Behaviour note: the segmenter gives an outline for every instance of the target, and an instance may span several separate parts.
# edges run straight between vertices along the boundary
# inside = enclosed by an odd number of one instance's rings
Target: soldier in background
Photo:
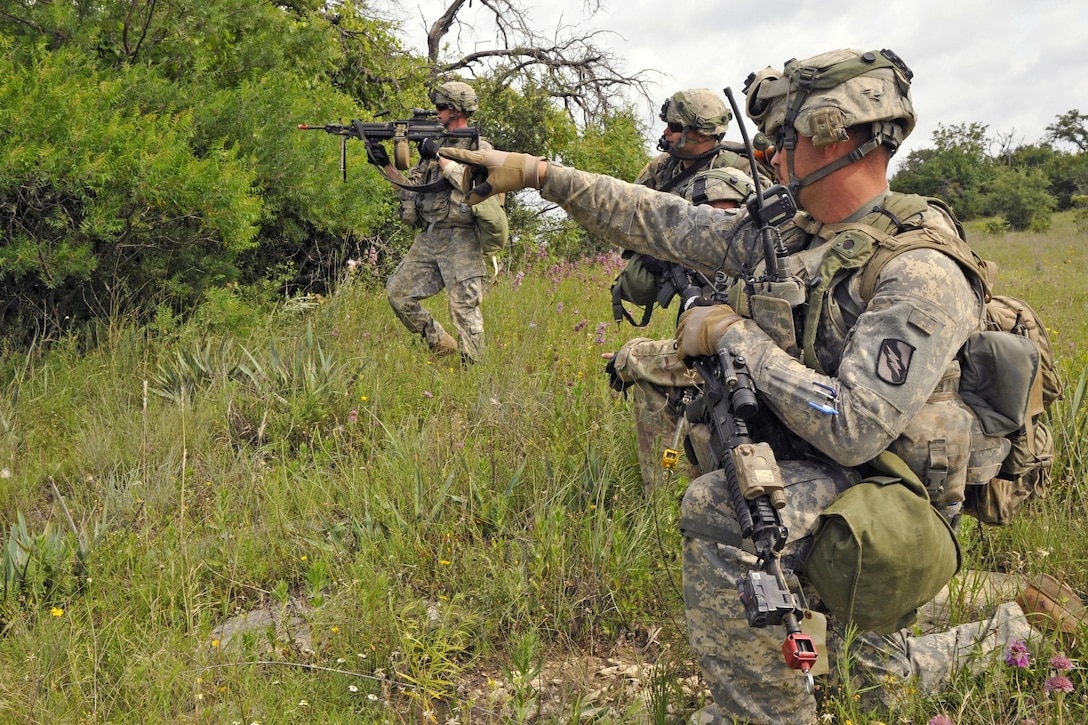
[[[438,149],[448,145],[466,149],[473,143],[468,138],[425,139],[419,143],[420,160],[405,178],[391,163],[388,154],[377,141],[368,142],[368,161],[380,168],[388,179],[421,188],[416,190],[397,187],[402,204],[402,220],[420,229],[411,247],[387,282],[386,289],[389,302],[396,315],[410,332],[421,335],[431,350],[439,356],[459,354],[464,363],[476,362],[480,357],[484,327],[481,306],[487,269],[480,236],[508,229],[505,214],[497,196],[484,205],[469,206],[460,187],[463,168],[455,162],[438,156]],[[448,130],[467,128],[469,119],[478,108],[477,95],[468,84],[456,80],[438,85],[430,94],[439,122]],[[444,287],[447,291],[449,312],[457,333],[456,340],[419,302],[439,293]],[[479,151],[492,150],[491,144],[480,138]]]
[[[634,183],[682,197],[694,204],[724,209],[742,206],[755,189],[750,175],[751,165],[740,146],[723,141],[733,114],[720,97],[707,88],[680,90],[663,102],[659,117],[665,124],[657,147],[663,152],[649,162]],[[648,494],[663,477],[662,454],[666,446],[674,448],[687,431],[682,425],[682,406],[690,397],[698,376],[677,359],[672,341],[638,337],[629,341],[616,353],[606,353],[603,357],[609,361],[606,367],[613,389],[630,392],[636,425],[639,463],[645,490]],[[619,309],[626,286],[664,279],[670,265],[649,255],[625,252],[630,264],[613,287],[613,306],[617,322],[622,316],[634,322],[632,317]],[[646,309],[646,321],[654,303],[650,302]],[[660,289],[659,283],[651,294],[656,298]],[[770,183],[762,176],[761,183],[765,188]],[[691,275],[687,269],[680,274]]]

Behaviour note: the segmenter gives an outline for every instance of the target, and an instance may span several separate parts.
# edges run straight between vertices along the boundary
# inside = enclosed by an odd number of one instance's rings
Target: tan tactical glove
[[[713,355],[717,352],[719,340],[728,327],[743,318],[735,312],[731,306],[725,304],[712,306],[695,306],[684,312],[679,318],[675,336],[675,344],[678,356],[685,363],[691,358]]]
[[[538,164],[543,158],[526,154],[505,152],[493,150],[481,151],[444,147],[439,150],[440,155],[465,165],[466,169],[461,189],[466,189],[466,200],[468,204],[474,205],[495,194],[520,190],[526,188],[540,188],[541,184],[538,172]],[[486,181],[473,187],[472,180],[473,170],[487,170]]]

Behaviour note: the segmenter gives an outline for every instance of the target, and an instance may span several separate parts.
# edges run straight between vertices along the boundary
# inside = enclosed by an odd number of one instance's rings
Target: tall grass
[[[432,356],[397,323],[379,288],[349,279],[331,298],[290,300],[273,309],[218,295],[186,326],[166,316],[151,330],[118,320],[89,355],[73,342],[0,359],[0,521],[9,573],[0,600],[0,722],[564,722],[590,718],[605,722],[675,722],[699,707],[703,696],[687,650],[679,583],[678,498],[685,482],[644,497],[627,402],[607,387],[601,357],[635,335],[668,336],[674,315],[667,311],[644,334],[613,324],[606,291],[618,264],[614,255],[566,263],[539,253],[523,254],[524,266],[495,280],[485,298],[486,352],[479,364],[466,368]],[[1083,498],[1085,404],[1084,260],[1069,251],[1085,241],[1059,222],[1050,235],[977,239],[1003,265],[1002,291],[1029,299],[1054,328],[1069,385],[1052,418],[1063,446],[1053,492],[1011,528],[964,531],[970,566],[1020,572],[1048,571],[1086,591]],[[958,722],[1002,722],[1011,698],[1040,698],[1044,675],[996,670],[988,677],[959,682],[940,700],[913,699],[911,722],[947,711]],[[1075,693],[1062,704],[1069,723],[1083,716],[1084,677],[1074,670]],[[827,706],[831,717],[864,716],[847,702]],[[426,303],[445,321],[445,295]]]

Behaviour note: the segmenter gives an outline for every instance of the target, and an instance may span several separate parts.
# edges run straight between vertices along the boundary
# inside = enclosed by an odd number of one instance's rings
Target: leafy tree
[[[5,84],[0,111],[12,132],[1,135],[0,213],[5,223],[5,261],[0,268],[0,284],[6,285],[5,334],[21,326],[51,333],[67,324],[139,303],[166,301],[179,309],[194,304],[209,286],[259,279],[273,273],[293,285],[324,278],[335,264],[396,215],[387,189],[371,176],[358,174],[341,184],[337,170],[338,147],[333,139],[297,132],[297,123],[359,116],[356,104],[333,87],[343,66],[340,39],[323,15],[324,3],[309,2],[280,6],[253,0],[120,2],[87,3],[56,0],[49,3],[8,4],[0,17]],[[373,37],[393,42],[375,21]],[[373,67],[394,53],[378,52]]]
[[[1006,219],[1013,230],[1025,230],[1044,231],[1050,227],[1052,213],[1056,207],[1056,200],[1049,192],[1049,180],[1041,169],[1013,169],[1001,168],[988,185],[988,192],[985,199],[985,212]]]
[[[1055,122],[1046,127],[1047,139],[1057,142],[1066,142],[1073,145],[1082,153],[1088,152],[1088,115],[1079,113],[1079,110],[1074,109],[1058,116]]]
[[[1077,154],[1057,154],[1050,158],[1042,168],[1050,180],[1050,191],[1057,200],[1059,210],[1066,210],[1074,207],[1073,198],[1079,195],[1088,194],[1088,151]]]
[[[982,196],[980,188],[993,174],[993,163],[987,153],[989,142],[986,125],[974,123],[951,126],[939,125],[932,138],[935,147],[912,151],[892,179],[891,186],[896,191],[938,197],[949,203],[962,218],[970,218],[982,212]]]
[[[145,298],[191,298],[208,285],[225,283],[234,277],[230,261],[254,245],[263,204],[252,191],[254,175],[233,149],[217,143],[198,156],[190,146],[195,134],[192,114],[140,114],[122,104],[128,83],[139,83],[148,71],[135,67],[123,78],[112,77],[78,50],[60,49],[27,66],[16,65],[7,54],[1,56],[0,123],[6,130],[0,142],[0,224],[5,242],[0,247],[0,323],[9,335],[51,335],[68,320],[104,315]]]

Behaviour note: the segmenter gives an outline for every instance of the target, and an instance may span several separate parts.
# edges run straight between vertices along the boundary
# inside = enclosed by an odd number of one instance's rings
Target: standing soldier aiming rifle
[[[383,146],[376,140],[366,138],[368,162],[382,169],[384,176],[396,183],[402,206],[402,220],[420,229],[412,245],[386,284],[388,300],[398,318],[410,332],[420,334],[435,355],[460,355],[463,363],[474,363],[480,359],[484,328],[481,306],[487,269],[485,253],[495,254],[505,242],[508,232],[506,216],[498,197],[494,197],[485,204],[467,205],[461,183],[463,169],[459,164],[437,155],[440,148],[472,148],[473,139],[462,136],[448,135],[418,141],[420,161],[404,176],[395,168]],[[430,94],[439,121],[448,132],[466,128],[478,105],[477,95],[469,85],[455,80],[438,85]],[[420,302],[439,293],[444,287],[447,291],[449,312],[458,337],[452,337]],[[488,151],[493,147],[486,141],[479,138],[478,151]]]
[[[718,210],[603,176],[588,174],[524,154],[443,152],[488,172],[468,200],[532,186],[580,223],[617,246],[741,280],[724,304],[692,307],[679,319],[676,353],[685,361],[744,359],[746,375],[762,403],[752,425],[762,447],[736,442],[725,415],[719,456],[733,461],[691,482],[682,504],[684,598],[690,643],[715,702],[700,712],[700,723],[816,723],[818,705],[804,676],[813,661],[787,649],[792,632],[767,616],[758,600],[767,579],[752,575],[773,568],[790,587],[779,611],[804,614],[803,630],[826,620],[828,641],[819,661],[848,668],[864,696],[894,707],[893,681],[934,696],[960,667],[981,673],[1009,642],[1037,636],[1024,615],[1082,613],[1084,606],[1063,606],[1052,598],[1075,599],[1066,587],[1030,587],[1017,601],[998,604],[989,619],[919,636],[907,628],[917,608],[934,597],[959,567],[960,552],[953,528],[964,510],[985,519],[984,509],[1010,512],[1025,499],[994,501],[1017,486],[1008,467],[1012,440],[1036,421],[1027,419],[1041,359],[1024,348],[1036,343],[1002,330],[988,362],[975,343],[985,332],[993,270],[970,250],[951,211],[938,201],[890,192],[886,176],[891,156],[916,125],[909,91],[913,74],[895,52],[834,51],[751,75],[745,87],[748,114],[776,147],[772,165],[779,183],[740,210]],[[749,469],[756,486],[743,495],[752,503],[763,500],[762,481],[782,480],[784,491],[774,504],[769,547],[756,545],[725,480],[729,468]],[[1050,464],[1043,435],[1024,477]],[[988,419],[999,405],[1009,413],[1009,426],[996,430]],[[849,627],[857,628],[847,659],[843,659]],[[718,387],[736,386],[737,374],[728,374]],[[870,538],[861,549],[856,531]]]

